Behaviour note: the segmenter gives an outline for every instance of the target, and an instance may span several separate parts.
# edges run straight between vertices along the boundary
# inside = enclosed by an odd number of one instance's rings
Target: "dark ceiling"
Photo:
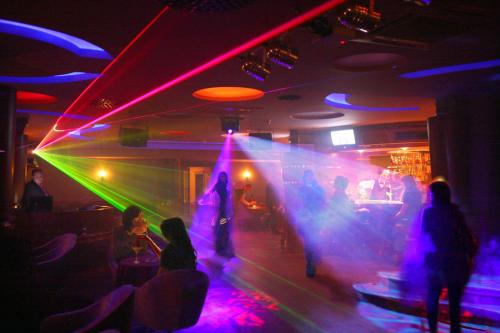
[[[380,27],[371,34],[357,33],[337,25],[338,9],[331,10],[325,16],[334,29],[333,35],[321,37],[302,25],[286,33],[284,40],[299,51],[300,58],[292,71],[274,65],[266,82],[257,81],[241,72],[239,57],[233,58],[173,86],[150,98],[102,121],[115,124],[105,136],[115,137],[119,125],[148,125],[152,138],[163,138],[162,133],[175,130],[184,132],[183,140],[213,140],[219,137],[219,116],[236,115],[242,117],[242,130],[269,131],[285,137],[290,128],[302,128],[424,120],[435,112],[434,97],[453,93],[479,93],[500,91],[500,82],[487,80],[491,75],[500,72],[500,68],[477,70],[418,79],[402,79],[400,74],[431,68],[500,58],[500,48],[498,18],[500,13],[498,1],[433,1],[429,7],[420,7],[411,1],[375,0],[375,9],[383,15]],[[242,9],[213,13],[194,13],[169,9],[158,20],[96,83],[80,100],[70,112],[95,117],[108,112],[95,106],[96,99],[105,98],[119,106],[249,40],[298,15],[297,8],[304,12],[322,1],[255,0]],[[151,0],[117,1],[52,1],[12,1],[2,4],[0,18],[36,25],[70,34],[100,46],[115,57],[163,8],[162,2]],[[34,76],[79,71],[100,73],[110,61],[82,58],[49,44],[0,33],[0,75]],[[64,112],[91,81],[74,83],[15,85],[19,89],[46,93],[58,97],[58,103],[44,105],[19,105],[18,108]],[[223,85],[254,87],[268,93],[261,99],[247,102],[211,103],[194,99],[191,95],[196,89]],[[350,94],[349,103],[371,106],[419,107],[419,111],[367,112],[334,108],[324,104],[324,97],[333,92]],[[58,118],[44,115],[32,115],[27,130],[31,141],[38,142],[50,129]],[[294,114],[329,111],[345,113],[344,117],[316,120],[299,119]],[[60,125],[66,129],[82,125],[81,121],[63,119]],[[282,95],[298,95],[292,99]]]

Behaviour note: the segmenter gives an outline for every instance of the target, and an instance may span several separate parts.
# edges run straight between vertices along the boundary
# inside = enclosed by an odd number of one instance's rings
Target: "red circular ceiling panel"
[[[17,91],[16,94],[16,100],[17,104],[49,104],[57,102],[57,98],[53,96],[41,93],[32,92],[26,91]]]
[[[264,92],[260,90],[251,88],[243,87],[235,87],[228,86],[224,87],[214,87],[202,89],[195,91],[192,95],[196,98],[204,100],[220,102],[245,101],[258,99],[264,96]]]

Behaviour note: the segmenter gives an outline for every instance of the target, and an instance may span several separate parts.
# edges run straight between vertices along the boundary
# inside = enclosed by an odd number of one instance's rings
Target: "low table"
[[[138,257],[138,263],[135,263],[135,257],[131,257],[123,259],[119,262],[119,264],[116,276],[116,281],[115,285],[118,286],[125,284],[131,284],[135,286],[140,286],[142,285],[157,274],[160,264],[159,258],[155,256],[149,255],[142,255]]]

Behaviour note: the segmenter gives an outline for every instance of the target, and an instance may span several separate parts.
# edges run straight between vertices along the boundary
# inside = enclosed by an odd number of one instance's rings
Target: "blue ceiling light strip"
[[[339,93],[332,93],[325,98],[325,103],[333,107],[344,109],[354,110],[358,111],[377,112],[403,111],[417,111],[421,108],[417,107],[373,107],[358,105],[353,105],[346,100],[350,95]]]
[[[440,67],[419,71],[402,74],[399,76],[402,78],[413,79],[426,77],[460,72],[491,68],[500,67],[500,59],[494,59],[494,60],[456,65],[450,66]]]
[[[91,43],[79,38],[60,32],[44,28],[37,26],[9,20],[0,19],[0,33],[15,35],[48,43],[65,49],[81,57],[103,59],[109,60],[113,58],[111,55],[103,49]]]
[[[58,117],[63,117],[71,119],[90,120],[94,118],[88,116],[75,114],[64,114],[59,112],[40,110],[33,110],[21,109],[17,109],[16,112],[19,113],[31,114],[42,115]]]
[[[49,76],[36,76],[32,77],[12,76],[0,76],[0,83],[26,84],[43,84],[62,83],[66,83],[84,81],[93,79],[101,75],[96,73],[74,72],[62,74]]]

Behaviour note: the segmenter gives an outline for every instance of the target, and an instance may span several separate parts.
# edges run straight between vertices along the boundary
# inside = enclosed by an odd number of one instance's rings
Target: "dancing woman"
[[[228,186],[229,182],[227,172],[220,172],[218,176],[218,180],[217,182],[211,191],[211,204],[216,210],[213,222],[215,239],[215,250],[218,255],[229,258],[234,257],[234,250],[231,239],[231,232],[233,220],[233,214],[231,193]]]

